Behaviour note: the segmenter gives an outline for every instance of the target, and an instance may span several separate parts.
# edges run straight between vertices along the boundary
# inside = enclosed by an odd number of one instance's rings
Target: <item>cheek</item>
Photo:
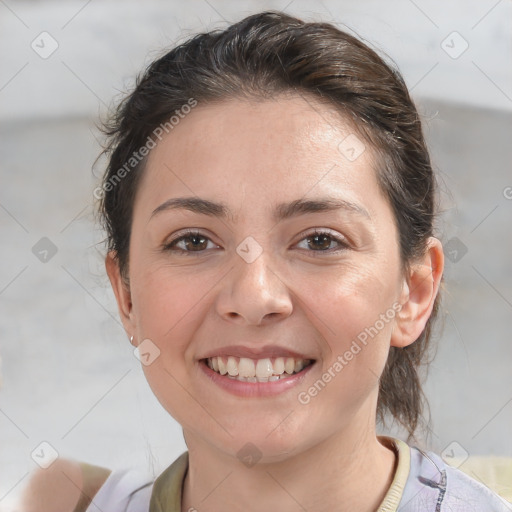
[[[204,315],[205,300],[209,281],[198,278],[197,283],[204,282],[204,286],[194,286],[189,275],[185,277],[175,269],[166,269],[160,266],[145,272],[133,280],[134,310],[137,320],[137,329],[141,337],[149,339],[158,347],[159,354],[151,364],[142,366],[146,379],[154,394],[165,410],[185,427],[189,417],[184,411],[192,412],[197,403],[184,391],[189,378],[191,361],[186,354],[196,329],[199,315]],[[198,409],[197,414],[202,414]]]
[[[392,309],[392,305],[397,298],[398,285],[398,274],[387,268],[385,281],[378,266],[371,264],[361,265],[340,266],[327,272],[317,273],[314,277],[305,274],[294,276],[295,286],[295,292],[308,307],[304,308],[305,314],[309,311],[314,313],[314,324],[321,327],[321,333],[333,348],[339,344],[341,350],[347,341],[354,339],[362,332],[374,325],[381,315]],[[384,325],[389,328],[392,322],[388,318]],[[386,331],[379,323],[379,331]]]
[[[180,341],[184,338],[180,334],[189,327],[194,317],[201,308],[201,304],[206,299],[205,294],[211,285],[201,277],[196,277],[193,284],[189,273],[185,276],[174,269],[156,268],[142,274],[133,281],[133,305],[139,330],[144,337],[152,339],[157,343],[166,344],[161,348],[165,348],[170,345],[175,348],[180,347]],[[202,282],[201,286],[193,286],[197,282]],[[177,342],[170,344],[171,339]]]
[[[186,377],[181,366],[176,363],[176,358],[173,358],[171,353],[167,352],[159,357],[150,366],[143,366],[144,375],[154,395],[161,405],[174,419],[180,423],[183,428],[194,428],[194,421],[199,417],[203,417],[204,411],[198,401],[187,390],[188,387]]]
[[[200,316],[204,316],[205,301],[209,299],[206,293],[212,286],[209,280],[197,276],[197,281],[191,281],[190,274],[186,277],[181,275],[174,269],[160,269],[146,273],[134,282],[134,313],[137,319],[137,328],[140,339],[149,339],[158,347],[159,355],[151,364],[143,367],[146,379],[156,397],[165,409],[174,417],[186,422],[187,417],[181,418],[180,411],[188,410],[194,407],[195,402],[191,402],[188,394],[183,392],[183,387],[188,380],[192,369],[192,359],[188,354],[190,342],[197,328]],[[194,286],[195,283],[204,283],[204,286]]]
[[[358,269],[345,267],[338,272],[332,272],[316,278],[306,277],[297,283],[297,290],[302,290],[301,299],[308,305],[304,310],[321,335],[323,350],[322,372],[327,380],[335,384],[327,386],[333,391],[331,398],[334,403],[348,402],[376,387],[386,361],[396,312],[393,306],[397,298],[397,289],[394,278],[398,284],[398,273],[389,271],[384,282],[377,268],[369,266],[364,272],[360,265]]]

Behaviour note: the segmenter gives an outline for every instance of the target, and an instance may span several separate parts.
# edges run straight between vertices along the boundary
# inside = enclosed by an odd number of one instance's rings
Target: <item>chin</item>
[[[253,423],[251,427],[244,428],[239,425],[238,430],[231,430],[233,437],[223,438],[222,442],[212,440],[212,444],[217,444],[219,449],[230,456],[239,459],[243,464],[249,465],[256,462],[269,464],[282,462],[294,457],[308,448],[303,445],[304,439],[304,432],[295,434],[288,431],[279,436],[275,432],[268,434],[273,429],[259,428]],[[246,460],[250,460],[249,464],[246,464]],[[278,421],[273,428],[279,423]]]

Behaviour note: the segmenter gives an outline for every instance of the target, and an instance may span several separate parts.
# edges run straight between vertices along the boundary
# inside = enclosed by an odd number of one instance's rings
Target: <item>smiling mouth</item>
[[[313,364],[316,360],[291,357],[282,357],[258,359],[254,360],[250,358],[229,356],[217,356],[202,360],[210,369],[219,374],[234,380],[245,382],[271,382],[288,378],[302,371]]]

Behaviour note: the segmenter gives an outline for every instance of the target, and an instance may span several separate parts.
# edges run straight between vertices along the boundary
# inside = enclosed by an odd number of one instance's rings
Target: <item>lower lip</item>
[[[315,364],[314,362],[301,371],[286,378],[268,382],[244,382],[224,376],[214,371],[208,367],[203,359],[199,363],[200,368],[211,381],[233,395],[244,397],[263,397],[274,396],[285,392],[300,384]]]

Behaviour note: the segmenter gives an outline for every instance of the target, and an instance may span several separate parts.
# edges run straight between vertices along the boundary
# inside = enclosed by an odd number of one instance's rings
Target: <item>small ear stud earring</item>
[[[134,337],[133,334],[130,338],[130,342],[133,346],[133,341]]]

